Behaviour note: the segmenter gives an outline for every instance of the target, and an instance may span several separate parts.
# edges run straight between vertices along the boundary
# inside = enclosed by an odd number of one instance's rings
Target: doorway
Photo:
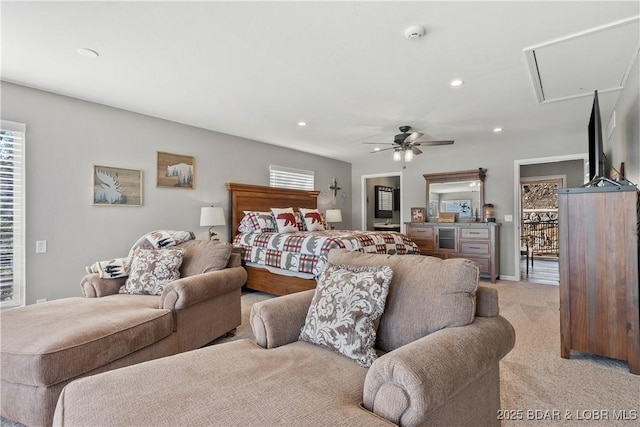
[[[515,160],[515,215],[514,222],[516,229],[514,234],[516,251],[515,262],[516,280],[559,286],[558,218],[557,211],[557,198],[553,191],[558,188],[569,187],[578,187],[587,182],[588,166],[588,156],[584,154],[520,160]]]
[[[402,231],[402,223],[403,213],[402,208],[403,204],[402,185],[402,172],[362,175],[361,187],[362,201],[362,207],[361,230],[374,230],[376,225],[395,226],[399,227],[399,231]],[[382,219],[375,216],[376,187],[391,189],[392,193],[392,211],[391,215],[385,215]]]

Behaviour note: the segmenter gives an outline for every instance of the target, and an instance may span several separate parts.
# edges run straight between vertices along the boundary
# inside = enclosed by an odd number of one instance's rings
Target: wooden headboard
[[[270,208],[282,208],[293,207],[295,211],[298,207],[307,208],[317,208],[317,199],[320,191],[312,191],[289,189],[255,185],[232,183],[226,183],[226,186],[229,191],[230,209],[231,214],[230,229],[229,235],[232,240],[237,233],[238,227],[244,215],[244,211],[263,211],[268,212]]]

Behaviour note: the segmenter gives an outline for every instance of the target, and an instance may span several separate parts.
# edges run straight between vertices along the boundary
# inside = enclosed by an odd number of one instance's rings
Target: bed
[[[329,230],[315,231],[296,231],[288,233],[266,232],[261,233],[239,232],[240,225],[246,211],[269,212],[271,208],[302,208],[313,209],[317,208],[318,191],[307,191],[234,183],[226,183],[229,193],[231,217],[229,235],[233,237],[234,246],[242,252],[243,264],[248,273],[247,288],[277,295],[283,295],[315,288],[316,284],[315,278],[324,267],[328,250],[335,248],[344,248],[366,252],[401,254],[420,254],[417,245],[406,236],[398,232],[374,231]]]

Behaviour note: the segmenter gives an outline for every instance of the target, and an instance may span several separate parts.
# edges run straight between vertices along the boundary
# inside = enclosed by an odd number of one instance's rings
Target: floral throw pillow
[[[134,250],[130,266],[129,275],[124,285],[120,289],[118,293],[135,294],[161,295],[165,285],[180,278],[179,269],[182,263],[183,257],[186,250],[182,248],[160,249],[139,249]]]
[[[316,209],[299,208],[301,214],[304,221],[306,231],[321,231],[326,230],[326,224],[324,219],[320,212]]]
[[[374,348],[379,320],[383,313],[393,273],[389,266],[373,267],[358,267],[328,264],[320,276],[304,325],[298,339],[331,349],[357,362],[361,366],[369,368],[377,356]]]
[[[277,229],[277,233],[288,233],[295,232],[299,231],[293,208],[271,208],[271,212],[276,221]]]

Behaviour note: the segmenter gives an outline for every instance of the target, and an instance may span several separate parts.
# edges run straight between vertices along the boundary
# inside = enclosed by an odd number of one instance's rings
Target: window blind
[[[24,304],[25,270],[25,220],[24,197],[24,174],[25,124],[10,122],[2,120],[0,124],[0,307],[4,307]]]
[[[314,190],[314,180],[315,172],[311,171],[271,165],[269,168],[270,170],[270,186],[272,187],[297,189],[306,190]]]

